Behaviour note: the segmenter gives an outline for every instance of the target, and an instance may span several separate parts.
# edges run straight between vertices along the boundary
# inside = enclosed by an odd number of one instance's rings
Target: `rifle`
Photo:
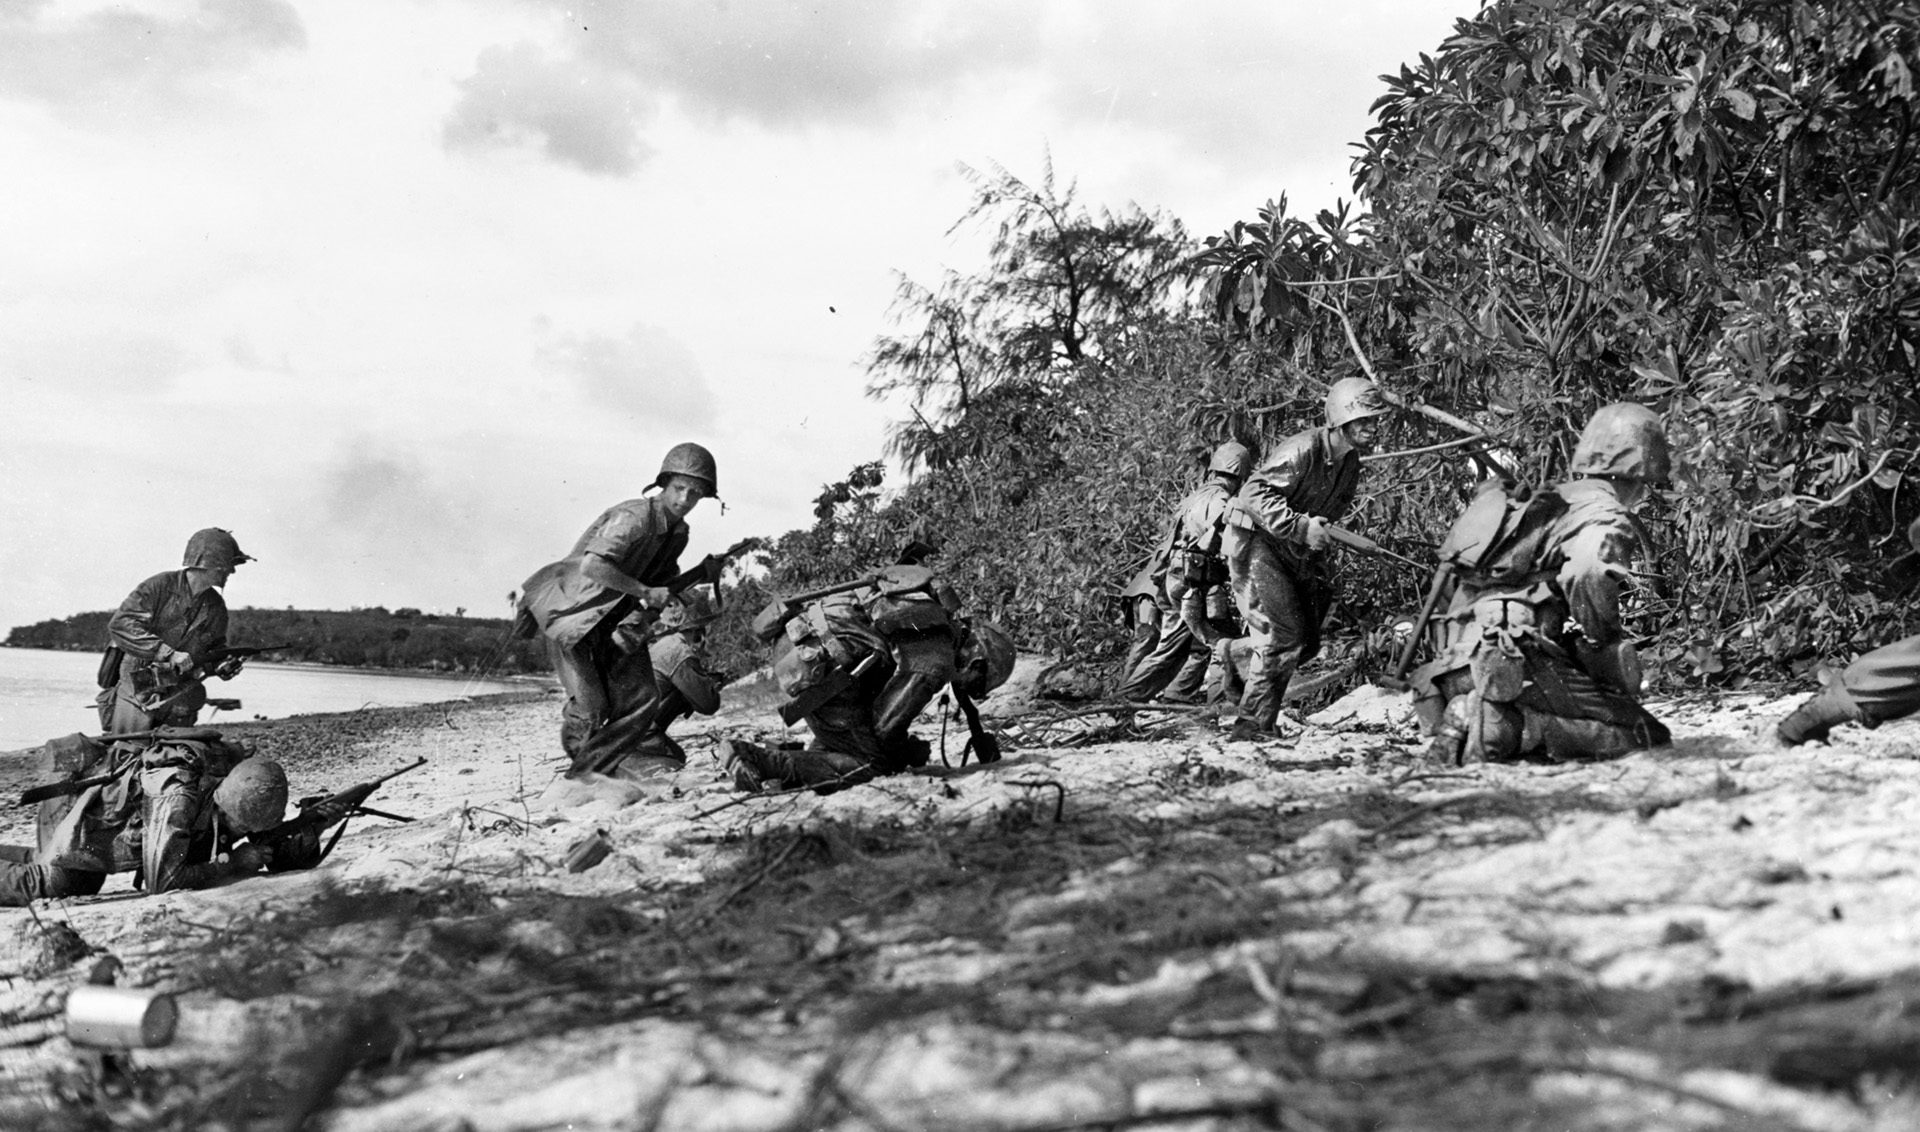
[[[31,806],[47,799],[77,794],[94,786],[109,784],[140,764],[140,758],[134,756],[123,759],[116,769],[86,778],[72,779],[31,787],[21,794],[16,805],[22,807]],[[106,734],[95,737],[92,742],[110,744],[123,741],[164,740],[213,741],[220,737],[220,731],[206,728],[164,726],[144,731]]]
[[[193,688],[198,687],[217,669],[229,660],[243,661],[264,653],[280,651],[293,647],[290,642],[266,646],[222,647],[211,650],[204,656],[196,656],[194,669],[189,673],[185,684],[167,696],[138,706],[149,715],[158,715],[189,694]]]
[[[1329,537],[1334,541],[1364,553],[1374,554],[1387,557],[1417,569],[1427,569],[1419,563],[1386,548],[1365,536],[1330,523],[1325,523],[1322,528]]]
[[[752,624],[752,633],[764,643],[773,641],[793,617],[810,602],[832,595],[866,587],[873,587],[888,595],[904,594],[924,589],[933,581],[933,572],[926,567],[915,565],[893,565],[853,580],[786,598],[776,599],[757,614]]]
[[[373,816],[404,822],[413,819],[369,808],[363,803],[387,781],[425,765],[428,760],[423,757],[410,764],[379,777],[347,788],[332,795],[316,795],[300,799],[297,804],[302,813],[269,829],[246,834],[245,842],[277,852],[289,844],[309,836],[314,836],[338,822],[340,827],[327,842],[315,864],[324,862],[345,831],[347,818],[360,815]]]
[[[722,608],[721,577],[725,567],[733,558],[765,548],[766,540],[757,536],[740,540],[718,555],[709,555],[668,582],[666,586],[670,593],[678,594],[696,585],[707,584],[712,588],[716,612]]]
[[[1390,674],[1376,679],[1377,685],[1396,691],[1406,691],[1409,686],[1406,675],[1411,666],[1412,658],[1433,619],[1434,613],[1453,580],[1454,572],[1451,562],[1443,562],[1435,569],[1430,587],[1409,637],[1403,645]]]

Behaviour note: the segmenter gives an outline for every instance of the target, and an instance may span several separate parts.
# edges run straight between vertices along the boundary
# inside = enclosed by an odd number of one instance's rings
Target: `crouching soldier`
[[[543,636],[567,701],[562,711],[561,746],[570,759],[569,777],[590,772],[613,773],[629,754],[644,754],[643,743],[655,726],[659,695],[647,645],[648,630],[687,576],[679,574],[678,559],[690,539],[686,517],[703,498],[717,497],[717,468],[711,452],[696,443],[683,443],[669,450],[651,486],[657,493],[617,504],[602,513],[578,539],[568,556],[539,570],[524,583],[515,630],[524,637]]]
[[[1773,730],[1782,745],[1795,746],[1810,740],[1825,742],[1836,723],[1856,723],[1871,730],[1884,722],[1920,712],[1920,635],[1913,635],[1875,649],[1854,660],[1823,691],[1803,702]],[[1915,519],[1906,530],[1915,554],[1920,554],[1920,519]]]
[[[1609,757],[1670,742],[1669,730],[1640,705],[1641,675],[1637,652],[1623,634],[1620,604],[1634,561],[1643,549],[1633,510],[1671,471],[1670,451],[1659,418],[1643,405],[1620,403],[1598,409],[1583,431],[1571,460],[1571,480],[1551,490],[1523,493],[1491,480],[1454,525],[1439,550],[1443,568],[1450,565],[1457,578],[1440,656],[1413,674],[1416,711],[1431,738],[1430,757],[1449,764],[1527,758]]]
[[[1329,610],[1333,593],[1321,553],[1333,540],[1326,530],[1352,507],[1361,471],[1360,459],[1374,445],[1378,419],[1390,412],[1376,385],[1362,377],[1335,381],[1325,400],[1326,427],[1300,432],[1280,443],[1246,482],[1228,511],[1225,544],[1235,598],[1254,646],[1254,665],[1245,686],[1232,734],[1236,740],[1275,736],[1286,689],[1298,667],[1319,653],[1321,625]]]
[[[650,726],[610,773],[615,776],[636,779],[678,772],[686,766],[685,750],[667,731],[679,719],[693,714],[711,715],[721,707],[721,691],[729,679],[710,670],[703,654],[705,626],[714,616],[707,601],[694,593],[669,606],[660,616],[658,635],[647,647],[657,690],[656,708]]]
[[[288,793],[287,779],[278,762],[250,756],[245,747],[222,740],[216,730],[167,727],[144,750],[125,743],[108,746],[77,734],[44,745],[41,768],[49,782],[64,782],[76,789],[39,802],[37,848],[8,852],[9,862],[0,865],[0,906],[23,906],[34,900],[97,894],[109,873],[136,871],[136,884],[150,893],[199,888],[266,869],[276,872],[311,867],[322,858],[318,827],[270,848],[241,839],[282,824]]]
[[[1227,509],[1249,471],[1253,458],[1251,451],[1234,441],[1216,447],[1209,462],[1206,482],[1182,500],[1172,516],[1170,532],[1148,568],[1153,609],[1149,612],[1134,598],[1136,624],[1150,622],[1158,628],[1154,646],[1131,659],[1121,693],[1125,699],[1142,703],[1158,695],[1171,702],[1190,703],[1200,700],[1212,646],[1223,636],[1222,625],[1232,621],[1228,566],[1222,552]],[[1129,592],[1141,584],[1137,576]]]
[[[1012,640],[995,624],[963,617],[952,589],[918,565],[895,565],[867,579],[770,605],[755,623],[763,639],[775,639],[773,673],[790,700],[779,710],[788,725],[804,719],[813,737],[805,750],[771,750],[739,740],[722,745],[736,787],[748,791],[811,786],[824,791],[927,764],[931,745],[908,732],[910,724],[943,688],[951,687],[970,728],[972,746],[983,763],[999,759],[997,740],[982,729],[974,702],[1005,682],[1015,664]]]

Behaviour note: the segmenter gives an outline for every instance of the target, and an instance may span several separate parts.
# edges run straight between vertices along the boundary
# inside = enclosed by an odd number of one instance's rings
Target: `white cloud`
[[[638,322],[620,336],[585,333],[547,333],[537,345],[537,361],[543,370],[564,375],[577,383],[592,410],[617,410],[649,420],[655,427],[698,431],[713,427],[717,402],[693,353],[666,331]]]

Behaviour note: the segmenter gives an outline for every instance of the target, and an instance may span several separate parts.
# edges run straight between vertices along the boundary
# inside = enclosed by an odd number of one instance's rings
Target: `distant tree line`
[[[288,643],[289,647],[272,659],[343,666],[443,671],[488,675],[548,671],[550,667],[542,642],[511,639],[507,620],[431,614],[415,609],[374,607],[341,612],[244,608],[232,612],[228,642],[236,647]],[[105,647],[110,611],[90,612],[11,629],[4,644],[11,647],[96,651]]]

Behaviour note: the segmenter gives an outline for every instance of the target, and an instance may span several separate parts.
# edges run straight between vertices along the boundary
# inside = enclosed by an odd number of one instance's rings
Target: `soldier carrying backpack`
[[[1596,411],[1580,437],[1569,468],[1574,478],[1552,489],[1529,492],[1492,480],[1450,529],[1439,558],[1458,578],[1438,657],[1412,674],[1418,716],[1431,739],[1430,757],[1449,764],[1534,758],[1609,757],[1670,742],[1669,730],[1640,705],[1641,675],[1637,651],[1623,633],[1619,600],[1642,548],[1642,532],[1631,511],[1670,476],[1671,455],[1659,418],[1644,406],[1619,402]]]

